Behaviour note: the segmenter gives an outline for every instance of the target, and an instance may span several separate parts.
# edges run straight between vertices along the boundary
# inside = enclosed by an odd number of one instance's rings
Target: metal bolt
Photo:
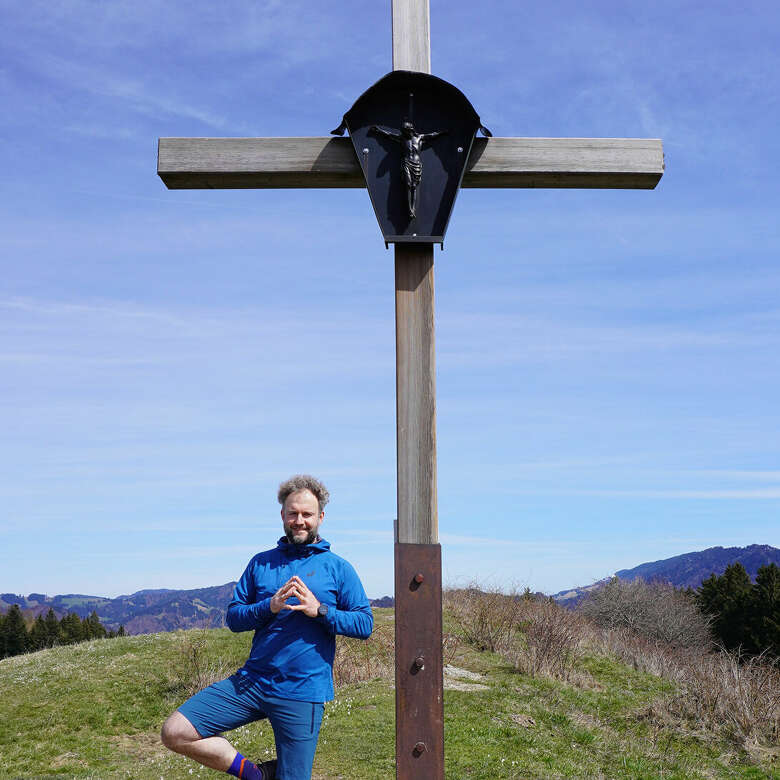
[[[459,153],[463,153],[463,147],[458,146],[457,151]]]
[[[422,753],[427,751],[427,745],[423,742],[417,742],[413,749],[413,754],[416,756],[420,756]]]
[[[416,669],[421,670],[425,667],[424,666],[425,661],[424,656],[420,655],[421,656],[416,657],[414,661],[414,665]]]
[[[367,148],[363,148],[362,152],[366,155],[369,154],[369,148],[365,147]]]
[[[424,580],[424,575],[421,573],[417,573],[414,577],[414,581],[418,584],[422,584]]]

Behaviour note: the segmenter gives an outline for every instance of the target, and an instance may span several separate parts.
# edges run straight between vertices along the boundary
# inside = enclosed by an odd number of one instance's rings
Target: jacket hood
[[[284,536],[277,541],[277,546],[283,553],[289,557],[303,558],[315,554],[330,551],[330,544],[327,540],[320,538],[316,541],[310,544],[304,545],[296,545],[289,542],[287,538]]]

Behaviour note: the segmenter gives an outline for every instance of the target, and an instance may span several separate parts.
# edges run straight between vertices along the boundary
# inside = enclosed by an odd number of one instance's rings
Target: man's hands
[[[294,611],[303,611],[305,615],[313,618],[317,616],[317,612],[320,602],[298,576],[294,575],[271,597],[270,608],[272,613],[277,614],[282,608]],[[296,605],[287,605],[286,600],[293,597],[297,598],[300,603]]]

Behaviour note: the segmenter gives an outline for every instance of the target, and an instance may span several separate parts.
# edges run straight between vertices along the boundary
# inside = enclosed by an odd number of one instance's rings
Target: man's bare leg
[[[182,713],[175,711],[164,723],[161,732],[161,738],[164,745],[171,750],[191,758],[210,768],[227,772],[237,754],[237,750],[223,737],[212,737],[202,738],[192,724]]]

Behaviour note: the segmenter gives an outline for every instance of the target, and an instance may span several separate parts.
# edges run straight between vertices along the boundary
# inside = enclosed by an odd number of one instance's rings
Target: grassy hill
[[[522,673],[503,656],[467,643],[447,615],[445,660],[451,665],[445,678],[446,775],[454,778],[780,778],[777,748],[749,744],[673,715],[674,682],[630,667],[602,646],[585,644],[562,679]],[[222,776],[162,749],[157,735],[164,717],[195,689],[238,668],[247,653],[251,635],[213,629],[133,636],[52,649],[0,661],[0,778],[66,777],[163,779]],[[314,771],[314,778],[367,780],[394,777],[394,697],[392,681],[392,609],[377,610],[377,630],[370,643],[341,642],[337,666],[337,698],[327,706]],[[230,738],[242,753],[262,760],[272,755],[273,740],[269,725],[260,722],[233,732]]]

